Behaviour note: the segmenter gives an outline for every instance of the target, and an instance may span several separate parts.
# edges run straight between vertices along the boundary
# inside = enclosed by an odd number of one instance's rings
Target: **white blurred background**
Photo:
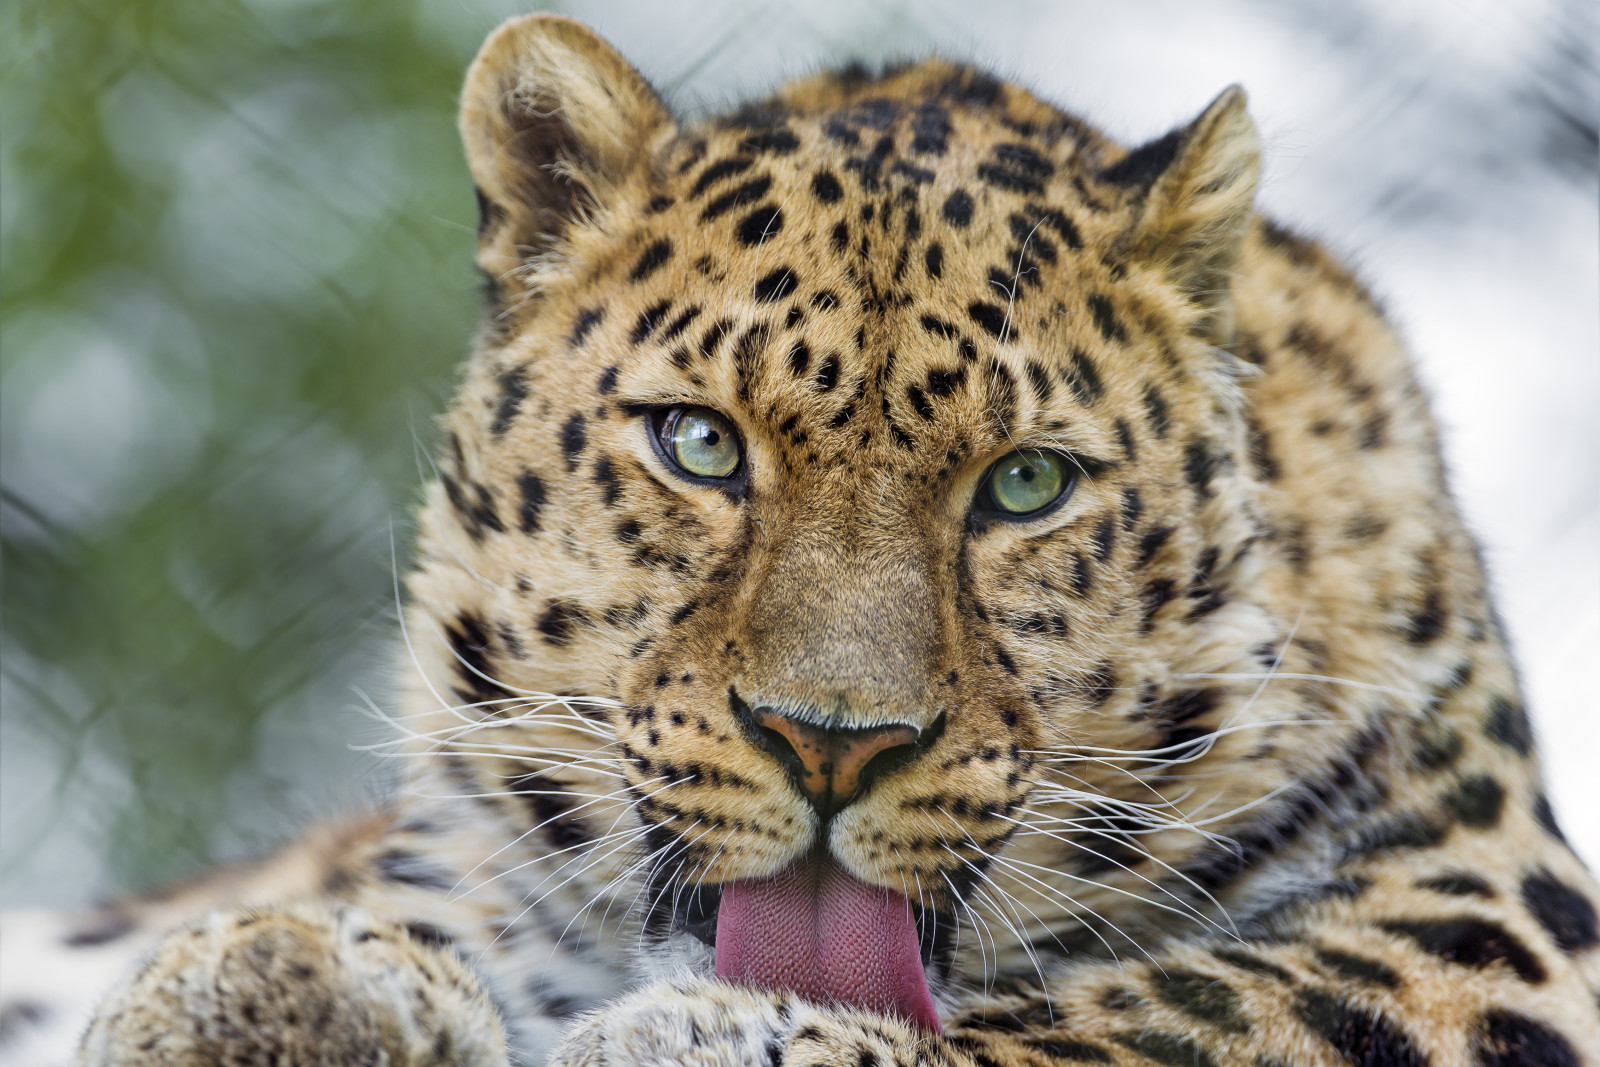
[[[0,463],[7,584],[0,678],[0,902],[75,902],[126,884],[147,886],[280,839],[305,817],[362,804],[380,789],[385,769],[348,746],[375,737],[349,687],[381,694],[393,628],[389,530],[404,544],[418,480],[412,443],[426,445],[472,321],[471,192],[450,128],[455,82],[484,32],[524,7],[470,0],[376,4],[246,0],[170,14],[155,3],[15,6],[0,27],[15,64],[4,77],[6,154],[1,158]],[[1521,666],[1557,812],[1579,853],[1600,861],[1600,712],[1586,676],[1600,647],[1600,169],[1597,154],[1596,5],[1564,0],[1348,0],[1342,4],[1271,0],[804,2],[598,0],[556,6],[597,26],[688,116],[719,108],[826,64],[942,53],[982,63],[1132,143],[1189,119],[1228,83],[1243,83],[1268,147],[1263,208],[1354,261],[1411,342],[1442,422],[1456,491],[1484,550]]]

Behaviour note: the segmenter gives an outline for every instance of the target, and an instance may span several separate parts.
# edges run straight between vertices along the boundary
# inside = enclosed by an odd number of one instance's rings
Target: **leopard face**
[[[1206,844],[1171,807],[1201,770],[1259,755],[1262,735],[1226,730],[1282,711],[1252,683],[1194,681],[1195,674],[1270,668],[1290,627],[1258,593],[1271,566],[1243,406],[1227,283],[1250,229],[1257,143],[1238,91],[1226,93],[1192,125],[1132,153],[1015,87],[964,67],[932,61],[876,77],[834,74],[790,86],[767,104],[680,129],[635,72],[581,26],[553,22],[532,39],[513,27],[491,39],[469,77],[462,124],[483,210],[478,259],[488,279],[490,320],[447,423],[448,446],[425,512],[411,616],[430,690],[419,701],[506,726],[476,752],[471,772],[529,796],[537,830],[588,859],[569,875],[592,892],[646,900],[646,928],[664,939],[704,937],[719,883],[770,874],[814,850],[918,903],[936,970],[954,966],[950,931],[988,888],[1028,904],[990,940],[998,953],[1026,954],[1029,935],[1058,937]],[[805,779],[843,772],[802,752],[808,738],[886,738],[851,768],[849,790],[816,793]],[[1265,763],[1205,791],[1214,812],[1259,799],[1295,771],[1292,759]],[[529,713],[530,693],[585,695],[603,704]]]

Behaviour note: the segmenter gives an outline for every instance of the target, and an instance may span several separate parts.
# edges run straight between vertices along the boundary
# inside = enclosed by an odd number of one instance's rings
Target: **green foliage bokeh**
[[[104,850],[97,882],[148,886],[213,858],[224,821],[271,837],[298,802],[281,795],[304,784],[305,768],[273,767],[263,728],[314,731],[351,718],[348,681],[380,676],[394,618],[390,530],[404,558],[407,520],[439,410],[478,311],[470,257],[474,204],[452,123],[460,73],[495,16],[458,6],[381,2],[327,3],[146,0],[49,0],[10,6],[0,18],[5,141],[0,289],[4,302],[4,706],[8,755],[0,893],[24,894],[27,881],[72,874],[34,864],[41,842],[85,822]],[[320,773],[353,778],[359,765],[339,738]],[[321,792],[348,801],[349,784],[331,781]]]

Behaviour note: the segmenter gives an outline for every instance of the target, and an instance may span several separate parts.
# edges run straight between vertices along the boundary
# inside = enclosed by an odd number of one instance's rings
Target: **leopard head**
[[[1240,384],[1229,283],[1251,222],[1259,147],[1240,92],[1229,89],[1193,122],[1132,152],[1018,88],[966,67],[932,60],[871,75],[851,69],[790,84],[762,104],[681,126],[642,77],[593,32],[563,17],[535,16],[509,22],[487,41],[467,77],[460,122],[482,212],[477,254],[489,297],[485,328],[446,423],[447,446],[424,510],[408,625],[422,675],[412,699],[442,730],[475,731],[472,773],[495,788],[537,797],[526,847],[548,850],[553,826],[580,893],[642,900],[647,933],[675,943],[709,935],[718,885],[768,877],[816,854],[916,905],[931,972],[1023,958],[1031,940],[1080,936],[1203,842],[1178,814],[1192,777],[1243,760],[1260,741],[1218,728],[1253,716],[1248,689],[1194,677],[1230,668],[1259,671],[1286,629],[1257,599],[1261,533]],[[1261,791],[1214,782],[1212,812]],[[957,954],[951,931],[998,909]]]

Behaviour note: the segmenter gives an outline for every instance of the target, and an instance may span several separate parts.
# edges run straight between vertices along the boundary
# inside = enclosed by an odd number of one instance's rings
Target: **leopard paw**
[[[215,913],[168,936],[138,971],[104,1001],[78,1052],[78,1067],[213,1067],[217,1064],[269,1063],[283,1067],[385,1063],[408,1067],[503,1067],[507,1062],[500,1021],[468,971],[453,956],[414,938],[403,926],[374,919],[358,909],[301,906],[235,913]]]
[[[715,981],[696,980],[685,982],[661,982],[644,987],[579,1020],[551,1056],[548,1067],[743,1067],[750,1064],[875,1063],[885,1066],[916,1063],[935,1039],[898,1020],[861,1012],[821,1008],[788,994],[763,992]]]

